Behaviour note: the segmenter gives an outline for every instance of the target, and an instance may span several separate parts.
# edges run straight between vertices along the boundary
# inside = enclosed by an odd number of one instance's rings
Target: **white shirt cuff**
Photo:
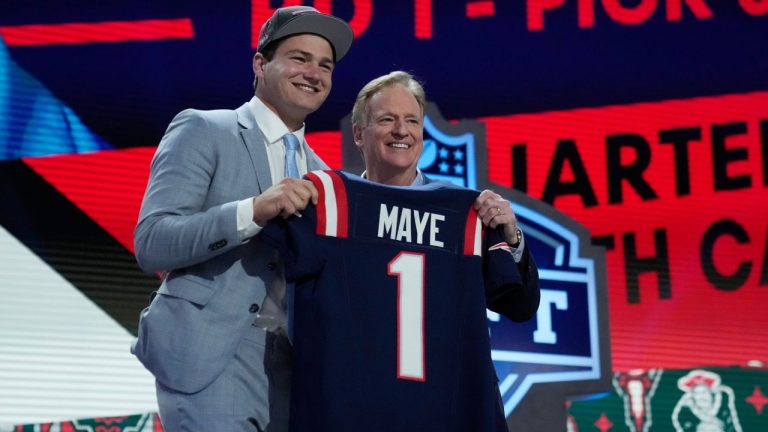
[[[248,198],[238,202],[237,207],[237,228],[238,236],[241,242],[248,240],[259,233],[263,227],[260,226],[253,221],[253,198]]]

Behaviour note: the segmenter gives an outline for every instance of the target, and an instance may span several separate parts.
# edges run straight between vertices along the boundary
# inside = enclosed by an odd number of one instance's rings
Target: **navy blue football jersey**
[[[491,361],[485,298],[491,293],[520,287],[519,271],[499,231],[484,232],[473,204],[479,192],[441,182],[418,187],[393,187],[380,185],[340,171],[315,171],[307,175],[320,192],[318,205],[310,205],[300,216],[270,221],[260,235],[282,252],[287,279],[295,284],[292,327],[295,352],[292,383],[291,430],[295,432],[316,431],[507,431],[498,393],[496,374]]]

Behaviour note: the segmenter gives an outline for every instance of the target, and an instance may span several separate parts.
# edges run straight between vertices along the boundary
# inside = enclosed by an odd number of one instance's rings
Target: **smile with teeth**
[[[390,143],[389,142],[388,147],[399,149],[407,149],[411,146],[405,143],[397,142],[393,142],[395,143]]]
[[[319,90],[309,85],[300,83],[295,83],[294,86],[303,91],[314,93],[318,92]]]

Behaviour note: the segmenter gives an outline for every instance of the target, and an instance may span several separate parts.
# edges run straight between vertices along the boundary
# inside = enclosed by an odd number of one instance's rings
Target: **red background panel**
[[[508,116],[482,118],[487,127],[490,180],[512,187],[511,146],[524,143],[527,147],[528,194],[541,199],[558,140],[573,139],[598,203],[587,207],[577,194],[555,196],[553,205],[585,225],[594,236],[609,236],[616,245],[607,251],[608,289],[613,366],[616,371],[655,367],[674,368],[716,364],[744,364],[751,359],[768,359],[768,328],[764,306],[768,301],[768,282],[760,280],[760,271],[767,265],[765,253],[768,240],[768,190],[763,173],[766,137],[760,136],[760,121],[768,119],[768,93],[757,93]],[[608,203],[608,171],[606,167],[606,136],[627,133],[642,135],[651,147],[650,162],[642,177],[656,193],[656,199],[644,199],[626,182],[622,183],[623,201]],[[635,256],[642,259],[658,255],[653,230],[664,230],[669,259],[663,260],[670,273],[670,296],[666,299],[659,295],[658,272],[641,273],[639,277],[639,301],[629,302],[627,292],[627,269],[625,258],[629,253],[623,239],[624,234],[633,235],[636,240]],[[703,239],[708,228],[722,220],[734,221],[748,234],[748,241],[739,244],[731,235],[718,236],[713,248],[714,267],[723,275],[733,275],[741,262],[750,262],[751,270],[745,282],[735,289],[726,291],[715,286],[707,279],[701,259]],[[727,177],[748,176],[751,185],[735,190],[716,190],[713,173],[712,126],[735,122],[746,123],[746,133],[726,137],[725,146],[727,150],[746,149],[746,158],[729,162],[726,169]],[[690,193],[678,196],[675,185],[675,161],[672,145],[659,144],[659,131],[683,127],[700,127],[702,139],[689,142]],[[567,162],[561,171],[554,170],[561,181],[571,181],[574,174]],[[633,150],[622,152],[622,164],[630,163],[636,156]]]

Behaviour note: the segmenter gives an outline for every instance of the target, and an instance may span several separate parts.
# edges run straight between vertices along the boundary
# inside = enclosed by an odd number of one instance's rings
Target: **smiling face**
[[[322,37],[310,34],[301,34],[284,39],[280,42],[271,59],[267,60],[262,53],[257,53],[253,60],[253,68],[258,80],[256,94],[264,104],[279,116],[290,130],[295,130],[301,127],[307,115],[318,109],[328,96],[332,85],[332,72],[334,67],[333,52],[329,42]]]
[[[709,410],[714,404],[714,393],[708,386],[704,385],[696,385],[691,392],[694,403],[695,406]]]
[[[375,182],[392,185],[410,185],[417,175],[417,163],[423,148],[423,114],[421,108],[413,94],[404,85],[396,84],[381,89],[371,97],[365,110],[364,123],[352,125],[355,143],[362,152],[366,167],[367,178]]]

